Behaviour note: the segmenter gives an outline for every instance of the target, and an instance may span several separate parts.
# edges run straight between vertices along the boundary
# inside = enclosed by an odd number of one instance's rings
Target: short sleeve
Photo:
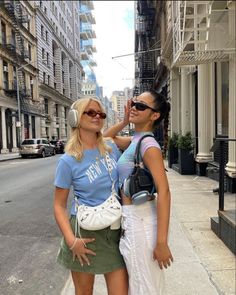
[[[157,147],[155,148],[161,149],[160,146],[156,140],[152,137],[147,137],[143,139],[141,143],[141,147],[140,152],[141,150],[141,154],[142,158],[148,148],[153,147]]]
[[[55,176],[54,186],[62,188],[66,189],[70,189],[72,182],[72,171],[69,165],[62,159],[60,159],[57,166]]]
[[[114,158],[117,162],[118,160],[119,159],[121,155],[121,151],[118,149],[117,145],[113,142],[109,142],[109,146],[110,145],[112,149],[112,153],[114,157]]]

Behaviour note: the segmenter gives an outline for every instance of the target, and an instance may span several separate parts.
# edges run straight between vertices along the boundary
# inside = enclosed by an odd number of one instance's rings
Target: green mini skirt
[[[96,253],[96,256],[88,255],[90,261],[90,265],[85,264],[81,266],[77,257],[73,261],[72,251],[68,247],[63,237],[59,250],[57,257],[57,262],[72,271],[79,272],[83,272],[95,274],[102,274],[110,272],[120,268],[125,268],[125,264],[122,256],[119,250],[120,230],[111,230],[110,227],[104,229],[95,231],[90,231],[80,228],[80,231],[82,238],[95,238],[95,241],[87,244],[87,248],[90,249]],[[75,227],[76,217],[72,216],[70,220],[71,226],[75,233]]]

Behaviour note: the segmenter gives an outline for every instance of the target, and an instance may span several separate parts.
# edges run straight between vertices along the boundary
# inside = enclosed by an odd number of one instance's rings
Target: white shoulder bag
[[[77,232],[77,225],[82,228],[88,230],[100,230],[110,226],[120,221],[122,210],[121,204],[118,199],[119,197],[115,190],[115,184],[111,174],[112,166],[107,151],[105,157],[108,168],[109,173],[112,183],[111,194],[109,198],[101,204],[93,207],[81,204],[80,206],[78,203],[78,198],[75,197],[76,205],[77,209],[76,218],[77,219],[76,230]]]

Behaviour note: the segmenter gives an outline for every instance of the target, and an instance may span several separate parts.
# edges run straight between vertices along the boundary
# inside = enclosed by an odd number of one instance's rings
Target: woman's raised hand
[[[131,107],[131,100],[133,99],[129,99],[124,107],[125,111],[124,112],[124,116],[123,121],[125,125],[128,125],[129,123],[129,118]]]

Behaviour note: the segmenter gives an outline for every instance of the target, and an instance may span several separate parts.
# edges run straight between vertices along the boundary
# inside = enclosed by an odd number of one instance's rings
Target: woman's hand
[[[164,266],[166,268],[171,265],[171,262],[173,262],[173,258],[170,250],[167,244],[165,243],[157,243],[157,244],[154,250],[153,255],[153,259],[157,261],[161,270]]]
[[[84,262],[88,264],[86,265],[90,265],[90,262],[87,256],[88,254],[91,255],[96,255],[96,253],[91,250],[87,248],[87,243],[90,243],[95,241],[95,239],[93,238],[83,238],[85,239],[76,238],[75,242],[73,244],[70,248],[71,249],[73,253],[73,257],[77,257],[82,267],[84,263]]]
[[[129,99],[124,107],[125,108],[124,113],[123,124],[124,122],[125,126],[129,124],[129,119],[131,107],[131,100],[133,99]]]

